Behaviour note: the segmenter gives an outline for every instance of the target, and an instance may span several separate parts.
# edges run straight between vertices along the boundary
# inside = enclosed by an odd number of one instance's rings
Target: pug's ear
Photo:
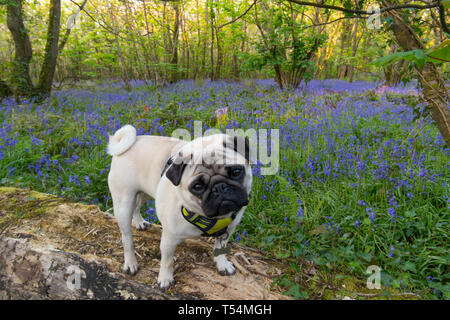
[[[166,172],[166,177],[176,186],[178,186],[181,180],[186,164],[184,163],[172,163]]]

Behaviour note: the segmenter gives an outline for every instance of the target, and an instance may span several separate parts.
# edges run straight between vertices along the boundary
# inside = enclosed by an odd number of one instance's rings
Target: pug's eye
[[[228,175],[233,179],[237,179],[241,178],[244,172],[244,169],[241,167],[234,167],[230,168]]]
[[[205,184],[201,181],[198,181],[191,185],[190,190],[194,193],[201,193],[203,192],[205,188]]]

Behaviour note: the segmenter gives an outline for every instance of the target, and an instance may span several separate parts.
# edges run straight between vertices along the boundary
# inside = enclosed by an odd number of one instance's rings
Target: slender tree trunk
[[[135,68],[137,72],[137,75],[138,79],[147,81],[146,73],[143,64],[140,54],[140,50],[138,48],[138,42],[136,39],[136,34],[138,33],[133,25],[132,20],[133,12],[129,5],[127,1],[124,2],[126,9],[126,23],[129,29],[131,41],[133,45],[135,62],[136,62]]]
[[[57,63],[58,54],[59,38],[60,29],[61,9],[61,0],[53,0],[50,2],[49,19],[48,23],[47,40],[45,50],[45,54],[39,78],[38,90],[40,95],[45,96],[50,94]]]
[[[15,47],[15,55],[12,68],[12,88],[16,96],[22,97],[24,96],[29,97],[34,95],[35,91],[30,75],[30,61],[32,57],[32,48],[28,33],[24,25],[23,19],[22,0],[9,0],[7,3],[7,25],[12,35]]]
[[[438,70],[434,64],[430,62],[426,62],[422,68],[415,67],[422,90],[422,94],[430,109],[431,115],[444,139],[448,147],[450,147],[450,100],[447,88]],[[390,13],[393,17],[392,30],[399,44],[405,52],[417,49],[425,49],[423,44],[410,26],[401,18],[399,14],[394,11]]]
[[[349,81],[352,82],[353,82],[354,72],[354,64],[356,63],[354,58],[355,58],[357,52],[358,44],[359,41],[358,40],[357,34],[358,30],[358,19],[355,19],[354,27],[353,31],[352,48],[352,60],[349,69]]]
[[[199,66],[200,60],[199,62],[200,53],[201,39],[200,32],[201,34],[200,17],[199,4],[199,0],[196,0],[196,5],[197,31],[197,46],[195,52],[196,52],[194,62],[194,73],[193,78],[195,79],[198,77],[199,73]]]
[[[131,86],[129,81],[129,77],[126,65],[122,52],[118,35],[118,28],[116,24],[115,16],[114,15],[113,8],[110,6],[108,9],[112,23],[112,27],[115,29],[113,31],[114,35],[116,48],[121,67],[121,72],[122,80],[123,80],[125,84],[125,88],[127,91],[131,91]]]
[[[219,37],[218,30],[215,30],[217,45],[217,60],[215,77],[216,79],[220,79],[221,77],[221,69],[223,61],[223,54],[221,46]]]
[[[207,44],[208,30],[207,31],[208,12],[208,6],[209,0],[206,0],[205,3],[205,27],[203,37],[203,42],[202,61],[202,75],[205,76],[206,76],[206,55],[207,47],[206,49]]]
[[[213,4],[213,0],[210,0],[210,25],[211,37],[210,56],[211,65],[210,72],[210,77],[211,81],[215,80],[214,69],[214,24],[213,20],[214,20]]]
[[[342,26],[341,41],[341,46],[340,59],[341,65],[339,69],[338,67],[339,73],[339,78],[343,79],[344,78],[348,75],[349,67],[349,66],[345,60],[346,55],[347,56],[346,52],[348,47],[348,40],[350,32],[350,26],[348,22],[344,21]]]
[[[147,9],[146,0],[142,0],[143,7],[144,11],[145,24],[146,30],[146,35],[147,39],[148,47],[145,51],[147,55],[146,64],[147,72],[150,79],[156,80],[158,76],[157,75],[158,71],[154,69],[156,68],[152,68],[148,65],[152,62],[156,63],[160,62],[156,54],[154,48],[155,47],[151,40],[150,35],[150,31],[148,19],[147,14]]]
[[[186,32],[185,9],[183,3],[181,3],[181,13],[180,17],[181,23],[182,41],[183,55],[182,62],[183,60],[184,69],[183,78],[185,79],[189,79],[190,69],[190,51],[188,37],[187,39]]]
[[[171,42],[172,46],[171,47],[171,55],[170,60],[171,68],[170,73],[169,82],[173,83],[177,81],[178,79],[178,47],[179,33],[180,17],[179,10],[179,6],[178,2],[173,2],[173,6],[175,13],[175,18],[173,30],[173,38]]]

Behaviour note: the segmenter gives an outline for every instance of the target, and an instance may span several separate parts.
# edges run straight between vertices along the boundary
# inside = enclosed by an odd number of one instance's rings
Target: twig
[[[245,276],[247,276],[249,273],[249,271],[242,266],[237,260],[235,257],[231,257],[230,259],[235,267]]]
[[[87,233],[85,234],[83,238],[85,238],[90,234],[95,231],[97,230],[94,228],[92,229]]]
[[[219,30],[224,27],[235,22],[245,16],[251,9],[259,0],[254,0],[254,1],[247,9],[244,13],[232,20],[220,26],[216,27],[217,30]]]
[[[365,293],[353,292],[357,295],[367,297],[372,297],[381,296],[384,294],[380,293],[372,294]],[[393,296],[419,296],[419,295],[414,293],[408,292],[404,293],[394,293],[390,294]]]

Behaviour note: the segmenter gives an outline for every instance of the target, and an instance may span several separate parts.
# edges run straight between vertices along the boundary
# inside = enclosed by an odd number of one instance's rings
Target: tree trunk
[[[430,62],[426,62],[422,68],[415,67],[422,90],[422,94],[430,109],[431,115],[444,139],[448,147],[450,147],[450,101],[447,88],[438,70],[434,64]],[[391,14],[394,19],[392,26],[392,30],[399,44],[405,52],[417,49],[425,49],[423,44],[412,29],[396,12],[392,11]]]
[[[213,8],[212,4],[213,4],[212,0],[210,0],[210,20],[211,28],[210,26],[211,36],[210,56],[211,65],[210,68],[210,77],[211,81],[213,81],[215,77],[214,74],[214,19],[213,14],[214,16]]]
[[[59,37],[60,29],[61,7],[61,0],[53,0],[50,2],[49,19],[48,23],[47,40],[45,50],[44,60],[41,69],[39,80],[38,90],[40,95],[45,96],[50,94],[56,67],[58,55]]]
[[[12,68],[12,88],[17,97],[28,97],[33,96],[35,90],[31,79],[29,70],[30,68],[30,61],[32,57],[32,48],[30,40],[23,21],[22,0],[11,0],[7,2],[7,25],[12,35],[15,47],[15,55]]]
[[[115,46],[116,44],[117,55],[119,59],[121,67],[121,75],[125,85],[125,89],[128,91],[131,91],[131,86],[129,81],[129,77],[126,64],[124,59],[123,56],[122,52],[118,35],[118,30],[119,30],[117,25],[114,12],[112,7],[108,7],[108,8],[112,23],[112,27],[114,28]]]
[[[358,40],[357,34],[358,30],[358,23],[359,19],[355,19],[353,34],[352,45],[352,59],[349,70],[349,81],[352,82],[353,82],[354,72],[354,64],[356,63],[354,58],[355,58],[357,52],[358,44],[359,41]]]
[[[135,64],[136,76],[139,80],[143,80],[147,81],[146,71],[143,65],[144,65],[142,61],[138,47],[138,42],[135,37],[139,35],[135,28],[132,21],[133,17],[133,11],[126,0],[124,3],[126,9],[125,11],[126,23],[129,29],[130,34],[131,42],[133,46]]]
[[[208,1],[205,1],[205,27],[203,35],[203,41],[202,60],[202,76],[205,77],[206,75],[206,51],[208,32],[207,28],[208,14]]]
[[[178,50],[179,30],[180,20],[179,5],[176,1],[175,3],[174,1],[173,6],[175,13],[175,18],[173,30],[173,38],[171,42],[172,46],[171,47],[171,52],[170,61],[171,67],[170,71],[169,82],[172,83],[176,82],[178,79]]]
[[[144,48],[147,57],[146,61],[146,65],[147,71],[149,78],[154,80],[155,83],[156,81],[158,72],[155,68],[150,66],[151,63],[159,63],[159,59],[156,53],[155,54],[155,49],[156,45],[153,44],[150,37],[150,31],[148,19],[147,14],[147,10],[146,1],[142,0],[142,6],[143,4],[146,31],[146,35],[147,39],[148,47],[147,49]]]
[[[338,68],[339,72],[339,79],[343,79],[347,77],[349,72],[349,65],[348,65],[345,57],[347,56],[346,51],[347,53],[347,49],[349,46],[349,40],[351,28],[349,23],[345,20],[342,25],[341,40],[341,47],[340,58],[341,66]]]

